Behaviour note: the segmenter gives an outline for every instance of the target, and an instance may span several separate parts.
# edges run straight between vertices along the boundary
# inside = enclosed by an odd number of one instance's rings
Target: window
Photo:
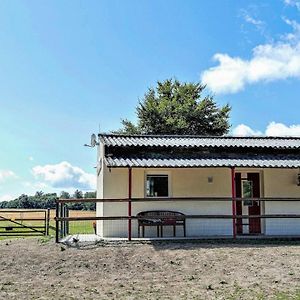
[[[146,196],[149,197],[167,197],[169,196],[168,179],[168,175],[147,175],[146,180]]]
[[[251,198],[253,198],[253,182],[249,180],[242,180],[242,198],[248,198],[247,200],[244,200],[244,206],[253,206],[253,201],[248,199]]]

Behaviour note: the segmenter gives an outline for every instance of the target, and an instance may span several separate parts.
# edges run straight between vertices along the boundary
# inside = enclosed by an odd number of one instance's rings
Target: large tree
[[[202,96],[206,86],[199,83],[182,83],[177,80],[169,79],[161,82],[158,82],[156,88],[150,88],[136,108],[137,120],[137,125],[126,119],[122,121],[123,127],[115,133],[134,134],[170,134],[193,135],[214,135],[218,136],[226,134],[230,128],[229,119],[229,114],[232,108],[228,105],[219,108],[212,95]]]

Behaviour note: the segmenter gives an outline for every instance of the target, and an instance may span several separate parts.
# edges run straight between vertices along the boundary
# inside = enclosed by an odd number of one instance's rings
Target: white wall
[[[170,183],[170,197],[231,197],[231,172],[229,168],[175,169],[132,169],[132,198],[145,198],[145,178],[147,173],[153,173],[168,172]],[[177,211],[187,214],[232,214],[231,202],[213,201],[174,201],[156,202],[150,200],[146,202],[132,202],[132,215],[136,215],[140,211],[161,209]],[[293,169],[270,169],[250,170],[241,169],[236,172],[257,171],[261,173],[261,197],[289,197],[300,198],[300,188],[296,184],[298,171]],[[128,168],[116,168],[108,169],[104,164],[98,178],[97,198],[119,198],[124,199],[128,198]],[[232,220],[224,220],[220,219],[212,220],[199,219],[194,220],[188,218],[186,231],[188,237],[201,236],[232,235]],[[266,235],[300,235],[300,219],[268,219],[262,221],[262,229]],[[111,221],[97,222],[97,232],[104,237],[127,237],[128,231],[128,221]],[[273,214],[282,213],[291,214],[300,213],[300,202],[288,202],[284,200],[279,202],[265,202],[261,214]],[[129,207],[127,203],[97,203],[97,216],[127,216]],[[156,228],[148,227],[146,231],[146,237],[156,237]],[[133,237],[137,237],[137,221],[132,220],[132,231]],[[164,230],[165,236],[172,236],[172,227]],[[182,237],[183,233],[181,228],[177,227],[177,235]],[[208,183],[208,177],[213,177],[213,183]]]
[[[137,215],[139,212],[147,210],[166,210],[177,211],[188,215],[197,214],[201,215],[212,214],[231,214],[231,203],[218,201],[213,202],[209,201],[205,201],[201,202],[197,201],[172,201],[156,202],[150,200],[146,202],[132,202],[132,215]],[[217,219],[215,220],[201,219],[186,219],[186,235],[189,237],[223,235],[232,235],[232,220]],[[104,229],[103,235],[109,237],[127,237],[128,232],[127,225],[127,221],[105,221],[106,225]],[[128,211],[127,208],[127,203],[104,203],[105,215],[110,216],[126,216]],[[145,232],[145,237],[156,237],[156,227],[146,227]],[[138,233],[137,229],[138,225],[136,220],[132,220],[132,236],[137,237]],[[172,226],[168,227],[164,227],[164,236],[173,236]],[[182,226],[176,226],[177,236],[183,236],[183,230]]]
[[[285,219],[282,218],[278,219],[265,219],[265,235],[300,235],[300,219]],[[275,202],[276,201],[269,202],[269,201],[265,203],[265,214],[300,214],[300,202],[285,201]]]
[[[281,197],[300,198],[300,188],[297,184],[298,169],[264,169],[264,193],[265,197]]]
[[[297,179],[298,169],[264,169],[264,189],[265,197],[275,197],[282,198],[280,197],[300,198],[300,188],[297,184]],[[300,235],[300,219],[265,219],[265,235]],[[269,202],[269,201],[265,203],[265,214],[300,214],[300,202],[285,201]]]
[[[218,168],[220,169],[132,169],[132,198],[144,198],[145,194],[145,177],[147,173],[154,173],[167,172],[169,175],[171,197],[230,197],[231,193],[230,169]],[[201,215],[210,214],[231,214],[231,202],[215,201],[216,202],[204,201],[171,201],[157,202],[149,200],[150,201],[136,202],[132,202],[132,215],[136,215],[139,212],[147,210],[167,210],[178,211],[187,214],[197,214]],[[105,166],[103,169],[103,198],[128,198],[128,169],[121,168],[108,170]],[[186,221],[186,230],[187,236],[212,235],[232,235],[232,220],[208,220],[202,219],[194,220],[190,219]],[[105,237],[127,237],[128,232],[127,221],[104,221],[104,229],[99,228]],[[129,213],[127,203],[103,203],[103,209],[97,208],[99,215],[102,214],[106,216],[125,216]],[[152,237],[156,236],[156,228],[149,228],[146,228],[146,237]],[[133,237],[137,236],[137,220],[132,221],[132,233]],[[172,236],[172,229],[170,225],[170,228],[164,228],[164,236]],[[177,236],[183,236],[183,232],[182,228],[177,226]],[[208,177],[213,177],[213,183],[208,183]]]
[[[104,173],[103,171],[104,167],[104,163],[103,159],[104,155],[104,146],[101,142],[97,148],[98,153],[97,156],[98,157],[97,164],[97,196],[95,196],[99,199],[101,199],[105,198],[104,195]],[[96,206],[96,216],[99,217],[104,216],[103,203],[97,201]],[[101,220],[97,221],[96,233],[103,237],[103,222],[104,221]]]

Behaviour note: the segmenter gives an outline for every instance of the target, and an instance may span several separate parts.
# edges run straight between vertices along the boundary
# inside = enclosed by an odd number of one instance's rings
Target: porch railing
[[[235,238],[240,235],[262,235],[288,237],[300,237],[300,198],[274,197],[270,198],[242,198],[220,197],[173,197],[171,198],[143,198],[91,199],[58,199],[56,203],[56,242],[61,241],[65,236],[83,233],[97,233],[98,224],[102,223],[101,227],[106,234],[99,234],[109,237],[111,232],[122,232],[121,236],[124,237],[124,232],[126,232],[126,237],[129,241],[137,235],[132,230],[134,226],[135,232],[137,227],[135,223],[142,218],[135,216],[142,210],[155,210],[165,209],[179,211],[178,206],[174,209],[175,203],[183,205],[181,211],[185,215],[178,217],[171,217],[174,218],[189,220],[193,233],[197,231],[195,226],[200,226],[206,222],[204,226],[214,226],[215,230],[219,225],[220,233],[222,225],[226,227],[226,234],[219,236],[223,236]],[[102,215],[96,216],[95,212],[89,215],[71,214],[68,207],[68,203],[97,203],[105,205],[111,204],[110,213],[104,216]],[[198,208],[194,210],[184,206],[188,203],[192,206],[196,203],[220,204],[220,208],[216,207],[214,210],[220,210],[216,213],[205,213],[205,206]],[[255,205],[259,206],[259,213],[253,213],[249,214],[249,208],[254,207]],[[122,213],[117,213],[119,205],[122,205]],[[189,227],[187,230],[187,237],[197,237],[193,235],[189,235]],[[157,218],[151,216],[146,219],[152,220]],[[226,212],[222,212],[222,207],[226,207]],[[86,230],[82,230],[85,226],[89,226]],[[162,219],[169,219],[165,215]],[[100,214],[102,209],[98,208]],[[199,237],[204,236],[199,233]],[[110,221],[110,225],[106,224]],[[103,229],[105,226],[107,230]]]

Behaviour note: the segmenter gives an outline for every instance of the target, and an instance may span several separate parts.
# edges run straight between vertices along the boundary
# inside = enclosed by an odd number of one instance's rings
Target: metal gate
[[[45,235],[49,235],[50,221],[50,209],[0,209],[0,236],[28,236]]]

